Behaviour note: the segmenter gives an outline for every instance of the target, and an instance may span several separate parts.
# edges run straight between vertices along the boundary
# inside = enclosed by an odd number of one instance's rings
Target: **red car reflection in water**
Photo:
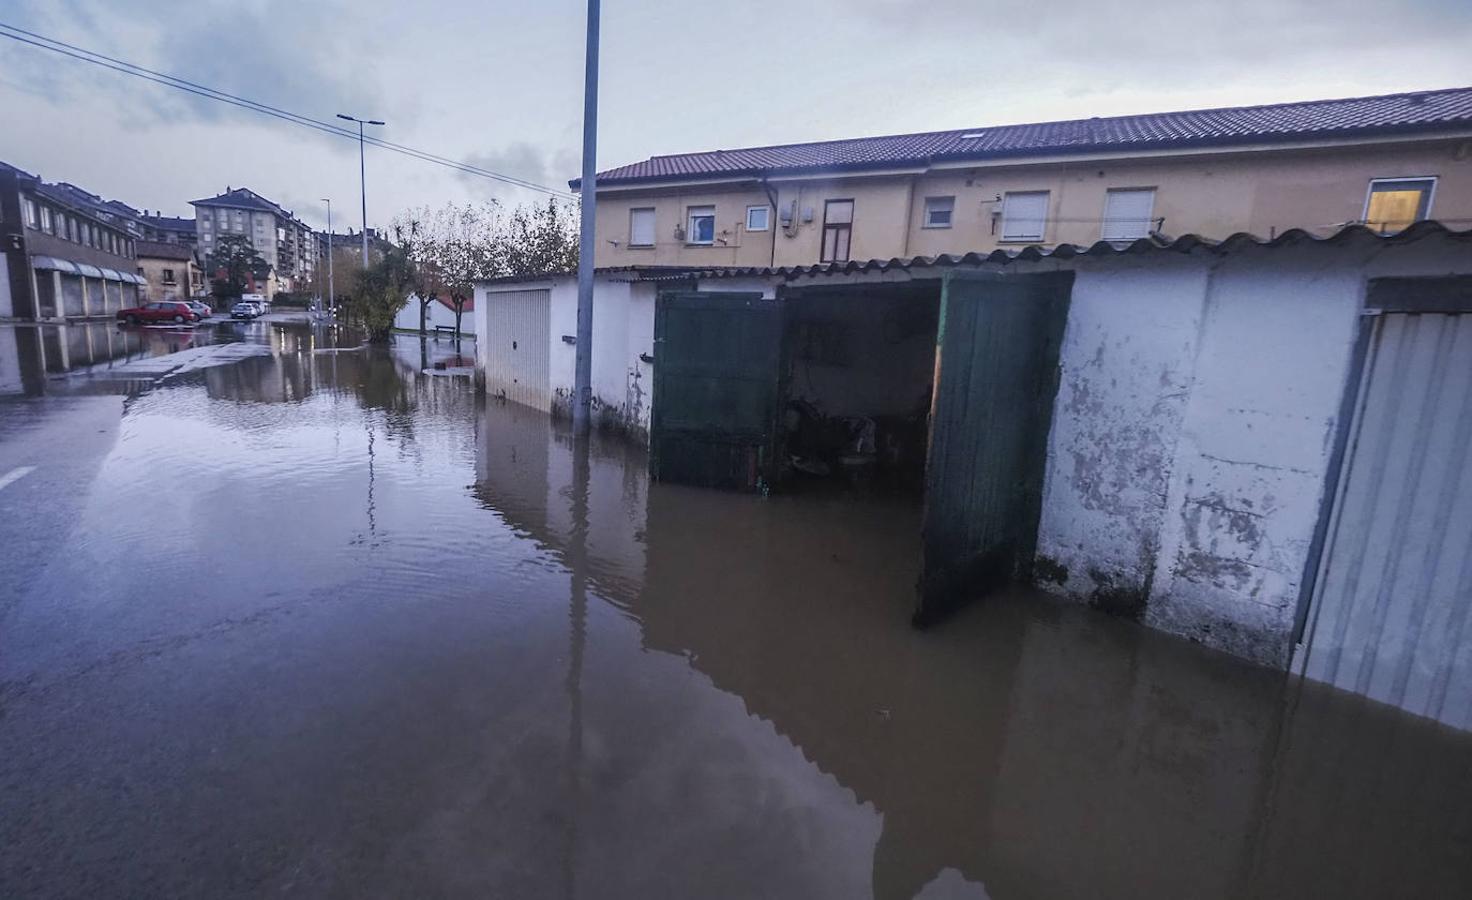
[[[181,324],[197,322],[201,318],[185,302],[163,301],[148,303],[137,307],[120,310],[117,314],[118,320],[134,325],[139,324],[166,322]]]

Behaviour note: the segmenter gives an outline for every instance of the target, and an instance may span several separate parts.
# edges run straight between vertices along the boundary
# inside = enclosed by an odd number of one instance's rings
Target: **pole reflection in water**
[[[121,895],[272,893],[542,897],[1081,897],[1159,898],[1472,896],[1472,744],[1468,737],[1314,685],[1300,691],[1283,677],[1101,615],[1018,591],[977,605],[930,633],[908,627],[919,558],[919,509],[904,500],[857,496],[749,497],[649,483],[644,453],[596,435],[582,442],[542,414],[476,396],[468,378],[426,370],[419,346],[361,349],[353,336],[323,329],[305,341],[281,334],[277,353],[174,378],[130,396],[109,447],[80,487],[78,527],[48,537],[49,563],[19,592],[0,632],[0,794],[25,816],[0,817],[0,872],[9,894]],[[264,324],[238,329],[244,339],[267,341]]]
[[[917,897],[932,883],[967,881],[997,897],[1459,896],[1472,891],[1472,862],[1459,835],[1472,833],[1472,744],[1469,737],[1315,685],[1299,687],[1282,676],[1095,613],[1022,592],[994,599],[938,632],[916,633],[905,625],[918,560],[918,510],[896,501],[859,498],[749,498],[646,482],[642,457],[595,438],[586,462],[569,437],[526,410],[490,403],[483,421],[478,495],[515,527],[558,554],[574,582],[574,637],[600,620],[581,611],[583,587],[636,621],[643,648],[683,659],[720,692],[737,696],[755,726],[769,722],[797,753],[882,817],[866,887],[879,898]],[[676,707],[715,701],[663,696],[646,685],[616,695],[601,674],[599,696],[616,707],[587,710],[606,744],[622,733],[652,760],[682,760],[657,776],[687,785],[695,809],[664,810],[679,829],[701,834],[700,816],[719,822],[736,811],[701,807],[698,787],[728,774],[719,762],[700,759],[700,727],[642,707],[663,702]],[[595,791],[565,813],[581,823],[583,847],[609,835],[589,830],[598,805],[640,804],[657,816],[658,802]],[[545,500],[569,492],[574,502],[570,528],[548,512]],[[758,766],[746,788],[777,778]],[[759,848],[783,830],[769,820],[770,835],[749,838]],[[661,722],[644,730],[618,719]],[[664,754],[658,747],[670,741],[687,749]],[[837,805],[811,813],[842,818]],[[581,783],[599,785],[596,766]]]

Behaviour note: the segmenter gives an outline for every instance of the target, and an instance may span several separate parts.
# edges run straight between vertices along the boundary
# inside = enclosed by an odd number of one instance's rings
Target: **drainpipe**
[[[770,242],[771,246],[769,268],[775,268],[775,252],[777,241],[778,220],[780,215],[778,203],[779,196],[773,189],[767,180],[763,177],[761,184],[771,204],[772,216],[769,226],[771,234]]]
[[[910,237],[913,226],[913,204],[915,189],[916,176],[912,176],[908,185],[907,208],[903,234],[901,258],[908,259],[910,255]]]

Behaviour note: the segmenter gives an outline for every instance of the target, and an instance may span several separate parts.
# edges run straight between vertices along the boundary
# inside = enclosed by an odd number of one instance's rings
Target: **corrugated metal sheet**
[[[1365,367],[1344,470],[1310,612],[1311,629],[1300,666],[1305,675],[1462,729],[1472,729],[1472,484],[1472,314],[1394,313],[1379,318]]]
[[[1173,239],[1144,238],[1128,243],[1101,241],[1088,245],[1065,244],[1002,248],[987,252],[863,260],[780,267],[710,267],[629,265],[597,268],[596,276],[648,282],[691,282],[721,278],[780,278],[791,281],[809,277],[896,272],[939,275],[928,271],[1002,265],[1013,262],[1145,254],[1161,252],[1178,253],[1208,252],[1225,254],[1255,247],[1277,249],[1306,244],[1337,244],[1355,240],[1372,240],[1385,246],[1398,246],[1437,236],[1472,243],[1472,228],[1459,230],[1433,220],[1424,220],[1394,234],[1382,234],[1359,224],[1348,224],[1323,234],[1304,229],[1291,229],[1268,238],[1241,231],[1219,241],[1190,233]],[[574,277],[574,272],[530,278],[515,276],[483,280],[479,284],[494,285]]]
[[[703,486],[756,491],[769,487],[775,473],[783,319],[781,302],[753,293],[723,292],[666,292],[658,297],[655,324],[656,363],[651,428],[651,473],[658,480]]]
[[[550,360],[551,335],[550,328],[550,290],[537,290],[492,292],[485,295],[487,310],[487,334],[476,339],[486,343],[486,391],[493,395],[503,395],[514,402],[543,410],[551,409]]]
[[[923,522],[923,581],[917,621],[923,623],[1010,580],[1029,575],[1036,543],[1048,438],[1057,386],[1059,354],[1070,301],[1073,273],[1025,275],[951,273],[944,283]]]
[[[1374,134],[1403,133],[1472,126],[1472,86],[1367,97],[1305,101],[1266,105],[1093,118],[664,155],[598,173],[600,185],[785,174],[818,171],[851,171],[943,161],[1117,149],[1131,151],[1172,147],[1272,142]],[[576,190],[581,181],[574,178],[569,184]]]

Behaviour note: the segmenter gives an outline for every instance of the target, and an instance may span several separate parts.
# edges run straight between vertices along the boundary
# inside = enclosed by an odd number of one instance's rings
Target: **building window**
[[[848,261],[850,254],[854,204],[853,200],[828,200],[825,204],[821,262],[837,262]]]
[[[66,218],[67,228],[67,238],[74,243],[80,243],[80,233],[79,224],[75,218],[69,216]]]
[[[49,234],[55,234],[55,224],[52,211],[49,207],[43,206],[39,206],[41,230]]]
[[[688,208],[688,224],[686,240],[687,244],[702,245],[709,245],[714,243],[715,220],[715,206],[693,206]]]
[[[746,231],[751,232],[766,232],[770,226],[770,208],[765,205],[747,207],[746,216]]]
[[[1046,191],[1032,192],[1008,192],[1004,197],[1001,216],[1001,241],[1041,241],[1044,237],[1049,198],[1050,194]]]
[[[39,220],[37,204],[31,198],[23,198],[23,204],[24,224],[28,227],[35,229],[39,227]]]
[[[924,213],[923,228],[944,229],[952,227],[954,204],[954,196],[945,196],[941,197],[926,197],[924,203]]]
[[[1108,241],[1131,241],[1147,237],[1153,232],[1153,204],[1155,193],[1153,188],[1138,189],[1110,189],[1106,194],[1101,233],[1102,239]]]
[[[1418,178],[1376,179],[1371,182],[1364,215],[1365,224],[1370,228],[1383,233],[1391,233],[1403,230],[1413,223],[1429,218],[1435,178]]]
[[[173,285],[176,283],[175,278],[175,274],[173,269],[166,268],[162,270],[162,282],[166,285]]]
[[[630,210],[629,247],[653,247],[656,239],[656,221],[654,208],[635,208]]]

